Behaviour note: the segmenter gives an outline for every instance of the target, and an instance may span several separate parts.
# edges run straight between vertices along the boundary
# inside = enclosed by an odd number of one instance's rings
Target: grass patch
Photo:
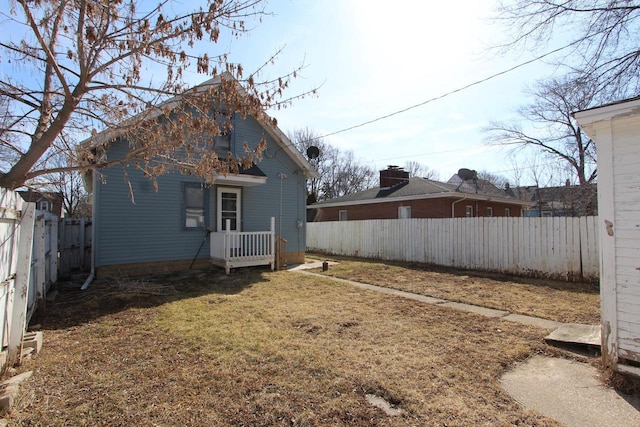
[[[35,370],[33,377],[25,383],[8,419],[11,425],[251,425],[348,426],[471,425],[557,425],[554,421],[524,409],[503,391],[498,380],[505,369],[535,353],[555,352],[543,343],[544,330],[367,291],[333,281],[289,272],[266,272],[256,269],[241,269],[227,278],[216,273],[203,273],[173,281],[170,275],[145,281],[145,292],[126,291],[114,281],[98,281],[83,293],[71,291],[62,292],[43,323],[45,345],[42,352],[22,368]],[[403,412],[393,418],[366,402],[366,394],[381,396]],[[164,289],[162,293],[149,292],[155,282]]]
[[[590,283],[576,283],[551,280],[520,278],[505,275],[448,269],[418,264],[398,263],[348,258],[332,257],[340,264],[331,266],[328,271],[322,272],[319,268],[316,272],[327,275],[405,291],[427,296],[476,305],[563,322],[598,324],[600,320],[600,298],[598,285]]]

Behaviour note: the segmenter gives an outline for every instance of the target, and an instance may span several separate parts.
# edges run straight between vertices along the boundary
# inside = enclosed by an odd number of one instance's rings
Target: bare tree
[[[352,193],[364,190],[375,185],[376,179],[376,171],[367,165],[360,162],[356,159],[352,151],[339,153],[333,162],[328,175],[328,179],[323,183],[322,196],[325,200],[340,197]]]
[[[28,67],[29,72],[0,77],[0,97],[9,100],[8,132],[11,137],[2,136],[1,145],[19,159],[15,163],[1,164],[0,187],[15,188],[46,173],[59,172],[59,168],[51,167],[48,160],[62,152],[68,153],[72,162],[65,170],[83,170],[89,167],[106,167],[117,163],[141,169],[148,177],[154,177],[175,170],[200,176],[209,181],[213,179],[216,172],[232,170],[260,155],[265,145],[247,151],[244,158],[219,158],[211,149],[212,136],[229,131],[229,121],[220,116],[236,112],[260,117],[264,108],[281,106],[288,101],[281,94],[298,70],[269,81],[261,80],[259,71],[245,77],[242,66],[228,62],[226,53],[213,48],[223,33],[236,37],[248,31],[247,21],[264,15],[263,0],[208,0],[206,6],[188,8],[185,3],[172,0],[144,3],[133,0],[112,1],[90,0],[13,0],[9,14],[2,15],[5,25],[12,28],[0,36],[1,60]],[[116,137],[125,137],[134,143],[125,158],[107,161],[100,152]],[[188,70],[217,79],[197,90],[186,90],[183,75]],[[90,150],[74,148],[75,142],[106,128],[113,130],[103,138],[93,138]],[[225,114],[209,114],[213,105]],[[175,102],[162,103],[172,97]],[[226,72],[231,78],[221,78]]]
[[[406,161],[404,165],[404,170],[409,172],[410,176],[419,177],[435,180],[439,180],[439,174],[436,170],[432,169],[427,166],[420,163],[412,160],[413,161]]]
[[[495,186],[500,188],[504,188],[509,179],[499,174],[493,173],[485,170],[477,171],[477,178],[487,181]]]
[[[11,164],[18,161],[19,157],[15,151],[10,147],[13,147],[15,138],[10,131],[11,123],[11,116],[9,108],[9,99],[5,97],[0,97],[0,163]]]
[[[55,179],[51,184],[53,190],[62,194],[63,200],[63,207],[66,217],[71,217],[86,216],[84,215],[78,215],[79,209],[80,211],[87,198],[87,193],[85,190],[83,178],[81,173],[77,171],[63,171],[55,174],[54,173]]]
[[[515,151],[530,148],[546,154],[549,161],[556,161],[568,169],[580,185],[593,182],[597,177],[595,143],[582,132],[572,116],[572,112],[587,108],[595,97],[594,89],[590,84],[579,80],[575,81],[568,78],[560,78],[539,82],[530,93],[536,98],[531,104],[521,108],[518,112],[525,122],[531,123],[532,129],[524,130],[519,122],[511,123],[494,122],[485,130],[489,133],[488,142],[511,146]]]
[[[557,33],[569,41],[570,48],[560,64],[577,73],[580,79],[588,81],[599,90],[604,90],[614,99],[637,94],[640,88],[640,2],[632,0],[502,0],[499,5],[496,20],[502,23],[507,35],[507,41],[500,47],[511,51],[515,46],[526,49],[544,47]]]
[[[343,152],[322,139],[312,130],[306,128],[293,131],[289,136],[293,143],[301,152],[306,153],[309,146],[316,146],[319,150],[318,157],[310,160],[318,172],[318,177],[307,180],[307,203],[311,204],[317,201],[338,197],[372,187],[375,183],[376,171],[366,165],[359,162],[351,151]]]
[[[318,157],[309,160],[318,173],[318,176],[307,180],[307,204],[311,204],[323,199],[322,188],[328,177],[334,162],[338,156],[338,149],[331,145],[309,128],[300,128],[288,134],[289,138],[300,151],[306,155],[308,148],[314,146],[318,148]]]

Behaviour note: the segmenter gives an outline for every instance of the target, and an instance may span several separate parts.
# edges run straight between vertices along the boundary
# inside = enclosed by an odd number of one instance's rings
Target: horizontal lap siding
[[[140,172],[130,167],[127,171],[133,194],[133,202],[130,197],[128,184],[121,168],[111,168],[101,171],[104,179],[98,180],[97,199],[99,203],[96,213],[96,266],[190,259],[194,257],[205,234],[204,230],[194,231],[182,230],[181,201],[182,182],[198,182],[193,178],[175,174],[166,175],[158,178],[159,191],[155,193],[152,181],[142,176]]]
[[[306,184],[304,174],[286,153],[266,132],[256,120],[251,117],[244,119],[237,117],[234,124],[234,134],[236,150],[242,150],[242,143],[247,142],[250,149],[254,149],[258,142],[263,138],[267,141],[267,149],[261,161],[256,161],[257,166],[268,176],[266,184],[244,188],[242,209],[243,223],[243,231],[264,231],[269,229],[270,218],[275,217],[276,233],[282,235],[287,241],[287,252],[300,252],[305,250],[305,232],[304,225],[306,218]],[[280,215],[281,185],[282,183],[282,219]],[[303,228],[297,228],[297,221],[302,221]],[[281,181],[279,173],[286,175]]]
[[[640,361],[640,200],[640,179],[637,171],[640,158],[636,124],[635,131],[632,123],[627,120],[622,120],[619,124],[614,126],[613,166],[615,219],[614,228],[616,255],[615,253],[616,289],[618,320],[618,344],[621,357],[633,360]]]
[[[181,199],[183,182],[200,182],[198,178],[173,173],[158,177],[159,192],[154,192],[153,182],[132,167],[127,169],[128,178],[131,184],[135,203],[130,200],[128,183],[121,167],[113,167],[101,171],[103,179],[98,178],[95,199],[99,207],[96,211],[96,266],[165,261],[190,260],[195,256],[205,235],[203,230],[194,231],[182,229]],[[243,218],[242,227],[244,231],[269,231],[270,217],[276,217],[276,228],[279,222],[280,181],[277,175],[281,171],[288,176],[283,181],[283,206],[282,225],[287,244],[287,251],[303,251],[305,246],[304,228],[298,229],[295,221],[305,219],[304,195],[305,178],[284,151],[278,147],[254,118],[236,120],[234,142],[235,151],[242,155],[242,145],[246,140],[252,149],[264,136],[267,140],[268,151],[262,162],[257,162],[260,169],[268,176],[266,184],[243,188],[242,212]],[[215,186],[209,190],[209,228],[215,228],[216,195]],[[117,157],[128,149],[128,144],[121,142],[112,144],[109,156]],[[199,254],[199,258],[207,258],[210,252],[204,247]]]

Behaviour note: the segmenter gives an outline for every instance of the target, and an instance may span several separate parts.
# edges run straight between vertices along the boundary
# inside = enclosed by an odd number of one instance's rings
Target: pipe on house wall
[[[455,218],[455,204],[459,202],[463,201],[467,199],[467,196],[464,196],[464,197],[458,200],[453,201],[451,207],[452,211],[452,218]]]
[[[95,219],[96,207],[96,197],[97,173],[95,169],[92,172],[92,213],[91,218],[92,218],[91,241],[91,261],[90,259],[91,267],[89,275],[80,289],[84,291],[86,290],[95,278],[95,237],[96,223]]]

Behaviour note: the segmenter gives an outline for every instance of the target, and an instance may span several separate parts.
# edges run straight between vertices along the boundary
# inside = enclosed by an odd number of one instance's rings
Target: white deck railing
[[[210,256],[212,264],[224,267],[227,275],[232,268],[261,265],[270,265],[272,270],[275,268],[275,218],[271,217],[270,231],[246,232],[230,231],[230,220],[226,220],[226,231],[220,232],[212,232],[210,235]]]

